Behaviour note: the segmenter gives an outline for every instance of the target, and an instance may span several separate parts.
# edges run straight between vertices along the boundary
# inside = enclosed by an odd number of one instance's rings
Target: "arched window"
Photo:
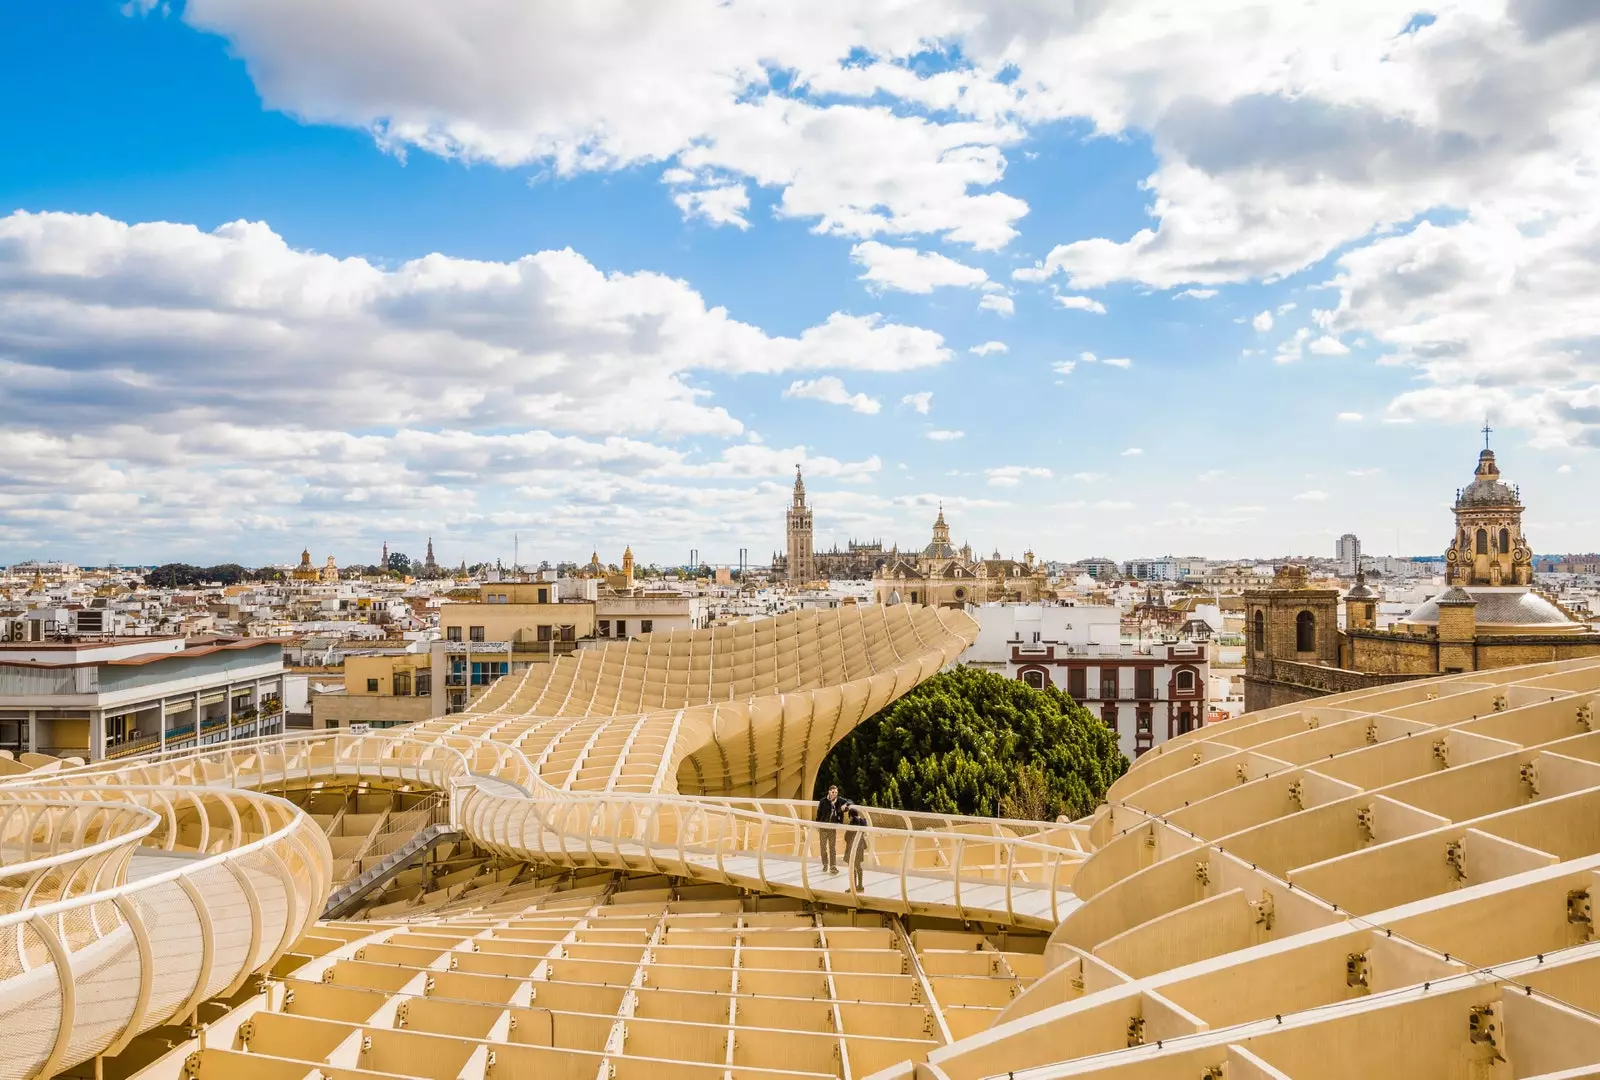
[[[1296,649],[1300,652],[1310,652],[1316,650],[1316,639],[1315,616],[1309,611],[1301,611],[1296,618]]]
[[[1265,622],[1264,613],[1258,609],[1254,617],[1253,640],[1253,651],[1257,654],[1265,653]]]
[[[1044,689],[1044,674],[1038,671],[1028,671],[1023,674],[1023,679],[1026,685],[1035,689]]]
[[[1502,527],[1499,532],[1498,543],[1498,550],[1502,553],[1508,553],[1511,549],[1510,534],[1507,528]]]
[[[1178,691],[1183,692],[1192,692],[1194,688],[1194,672],[1187,670],[1179,671],[1176,678],[1176,686]]]
[[[1479,554],[1488,554],[1488,535],[1487,530],[1481,528],[1476,531],[1475,553]]]

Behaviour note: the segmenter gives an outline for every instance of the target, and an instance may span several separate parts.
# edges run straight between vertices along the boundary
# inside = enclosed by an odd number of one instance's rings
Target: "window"
[[[392,691],[394,697],[405,697],[411,695],[411,689],[412,677],[410,671],[397,671],[393,674],[392,683]]]
[[[610,636],[611,625],[610,620],[599,620],[597,623],[597,636],[602,637],[606,637]]]
[[[1102,706],[1101,717],[1103,724],[1113,732],[1118,731],[1118,713],[1117,706],[1113,704],[1107,704]]]
[[[1309,611],[1301,611],[1296,618],[1296,649],[1300,652],[1311,652],[1316,650],[1316,643],[1315,616]]]
[[[462,628],[458,626],[450,626],[446,628],[446,636],[448,641],[457,642],[462,641]]]
[[[1118,690],[1118,677],[1116,669],[1102,669],[1100,675],[1100,696],[1104,699],[1116,699]]]
[[[473,642],[483,642],[485,639],[485,630],[483,626],[469,626],[469,640]]]
[[[616,620],[616,636],[619,638],[627,638],[627,620]]]
[[[575,626],[570,625],[564,625],[559,628],[559,637],[561,641],[570,642],[575,640]]]
[[[1498,545],[1499,552],[1506,553],[1510,551],[1511,547],[1509,529],[1502,527],[1499,532]]]
[[[1259,655],[1265,653],[1265,619],[1263,611],[1257,610],[1254,616],[1254,621],[1252,647],[1254,653]]]
[[[1044,685],[1044,678],[1043,673],[1035,670],[1023,673],[1023,680],[1026,685],[1035,689],[1043,689]]]
[[[640,633],[651,633],[653,630],[653,620],[641,620],[640,625]]]
[[[1152,713],[1148,707],[1139,707],[1136,719],[1136,734],[1147,739],[1152,733]]]
[[[549,590],[546,588],[541,588],[537,591],[538,603],[544,604],[549,602]]]
[[[432,693],[431,686],[431,671],[419,671],[416,676],[415,681],[415,695],[419,697],[431,697]]]
[[[539,625],[537,628],[537,640],[540,642],[548,642],[552,640],[552,628],[548,625]]]
[[[1041,632],[1035,630],[1032,634],[1032,642],[1036,644],[1040,642],[1041,638]]]
[[[1180,710],[1177,720],[1177,729],[1179,734],[1188,733],[1193,727],[1193,721],[1192,714],[1188,708]]]
[[[1176,679],[1176,687],[1181,692],[1188,693],[1193,691],[1195,678],[1194,672],[1187,670],[1183,670],[1178,673]]]
[[[366,687],[367,693],[376,694],[379,692],[379,679],[375,678],[368,678],[366,681]]]
[[[1476,554],[1488,554],[1488,534],[1485,529],[1479,528],[1476,533],[1475,550]]]
[[[1155,698],[1153,675],[1153,669],[1141,667],[1135,670],[1135,695],[1137,699],[1146,700]]]
[[[1075,700],[1081,703],[1086,699],[1086,669],[1079,667],[1074,667],[1068,669],[1068,693]]]

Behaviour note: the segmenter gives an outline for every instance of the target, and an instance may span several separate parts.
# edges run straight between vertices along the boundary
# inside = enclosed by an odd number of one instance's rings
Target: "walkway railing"
[[[267,789],[333,775],[418,782],[448,793],[449,818],[479,844],[517,860],[662,873],[901,913],[926,913],[986,922],[1052,927],[1077,903],[1068,886],[1089,847],[1085,826],[1001,821],[861,807],[872,824],[833,826],[840,855],[838,875],[823,872],[820,846],[823,832],[809,817],[813,804],[794,801],[564,791],[544,782],[521,751],[494,741],[461,735],[385,731],[363,734],[312,732],[227,744],[216,748],[141,758],[114,769],[120,775],[166,786],[208,785]],[[100,763],[58,773],[56,784],[90,784],[113,768]],[[860,886],[843,856],[848,837],[866,838]]]
[[[327,840],[313,820],[282,800],[254,792],[97,783],[79,791],[20,783],[0,787],[0,898],[0,997],[8,1017],[0,1057],[0,1078],[48,1076],[75,1062],[118,1051],[140,1032],[190,1017],[202,1000],[241,989],[250,974],[276,962],[319,915],[330,868]]]

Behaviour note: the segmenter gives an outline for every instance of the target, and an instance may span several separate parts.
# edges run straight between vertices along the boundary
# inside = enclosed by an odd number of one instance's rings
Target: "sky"
[[[1600,6],[1585,0],[1462,0],[1410,10],[1386,0],[811,0],[598,0],[580,5],[498,0],[69,0],[8,5],[0,54],[0,561],[197,562],[377,561],[382,544],[417,557],[431,535],[440,560],[618,558],[625,544],[645,563],[762,561],[779,548],[795,465],[803,465],[820,548],[859,537],[922,545],[941,503],[958,543],[1041,557],[1324,554],[1349,530],[1373,553],[1442,551],[1455,489],[1470,480],[1486,418],[1506,480],[1521,485],[1531,542],[1541,553],[1600,548]]]

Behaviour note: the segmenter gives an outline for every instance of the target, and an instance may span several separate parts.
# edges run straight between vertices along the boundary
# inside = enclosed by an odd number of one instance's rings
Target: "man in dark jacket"
[[[818,802],[815,819],[818,827],[823,867],[830,874],[838,874],[836,843],[837,829],[832,827],[842,823],[845,808],[848,804],[839,795],[839,790],[837,784],[831,784],[828,789],[826,796]]]
[[[856,893],[861,892],[864,888],[864,861],[867,853],[868,835],[863,829],[872,825],[869,816],[856,804],[845,801],[842,821],[844,825],[863,827],[862,829],[852,829],[846,833],[845,852],[845,861],[850,870]]]

